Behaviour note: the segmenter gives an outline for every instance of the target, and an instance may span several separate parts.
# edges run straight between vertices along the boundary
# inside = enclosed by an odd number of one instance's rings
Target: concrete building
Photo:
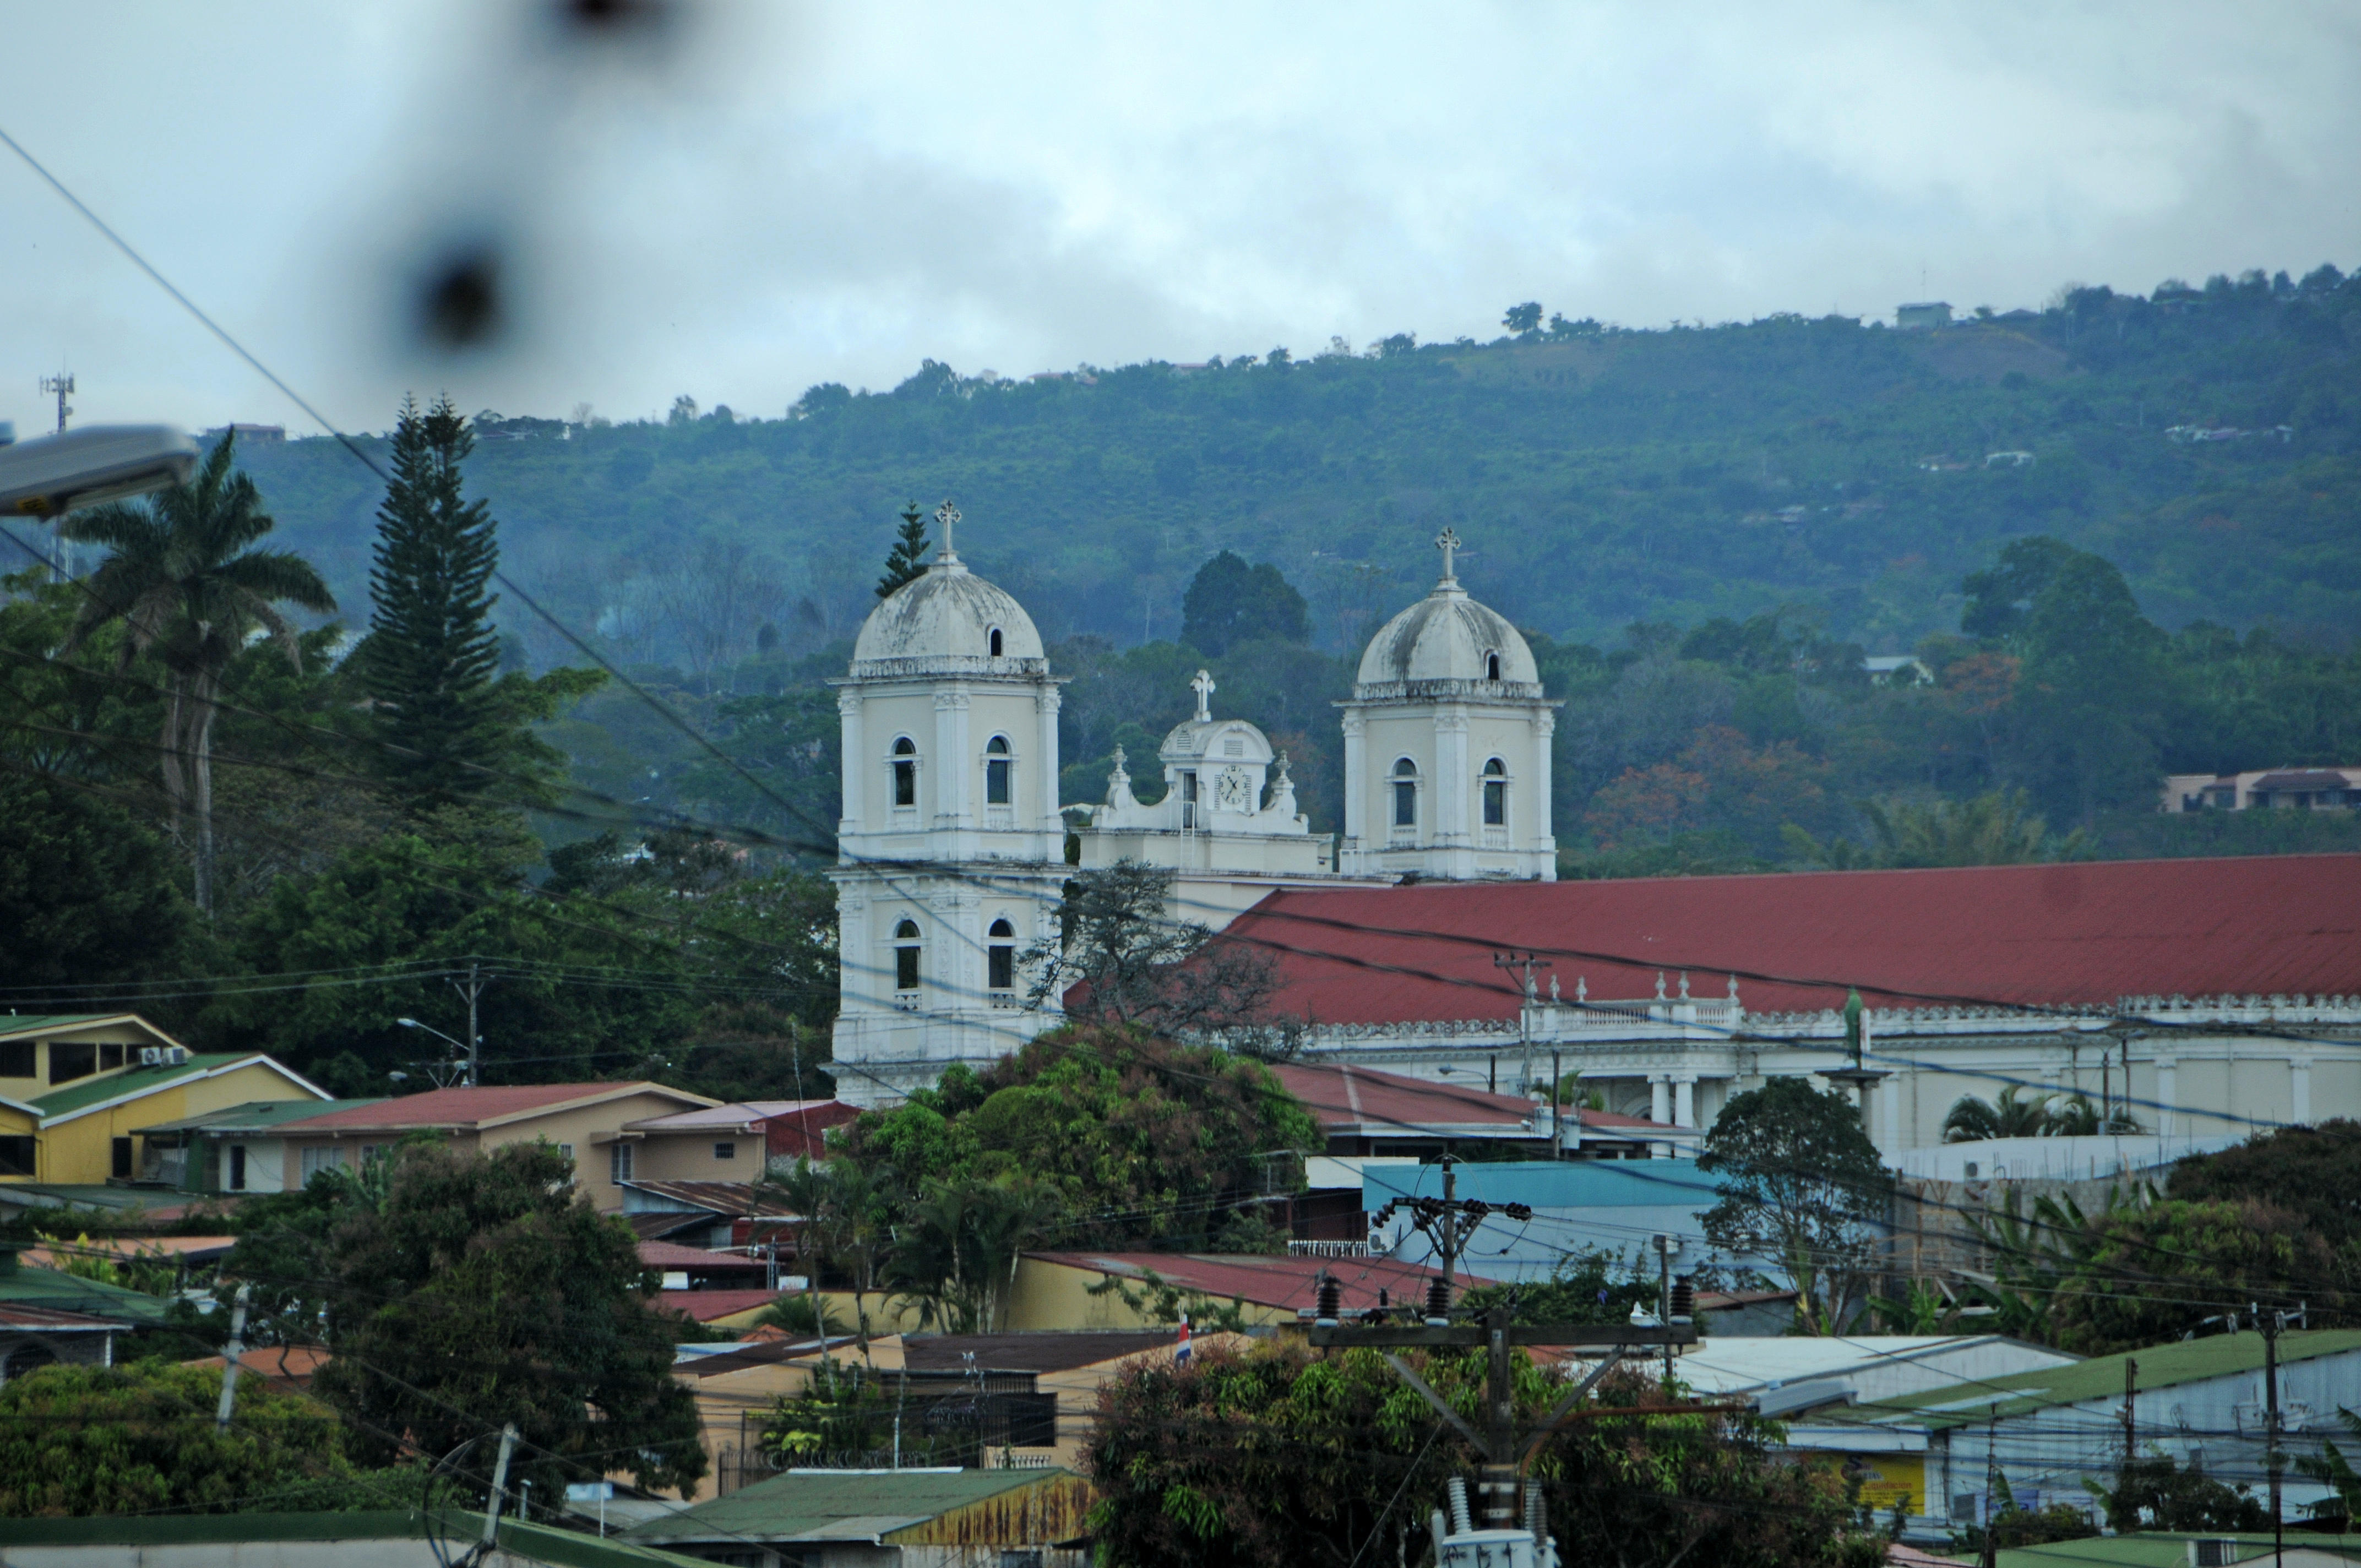
[[[1862,1060],[1887,1076],[1868,1091],[1868,1130],[1887,1154],[1941,1143],[1944,1115],[1963,1094],[1991,1100],[2002,1091],[2084,1096],[2101,1112],[2126,1112],[2151,1135],[2196,1142],[2361,1113],[2361,855],[2319,855],[1466,886],[1444,884],[1276,894],[1227,928],[1232,939],[1267,944],[1286,982],[1274,1005],[1310,1020],[1304,1061],[1345,1061],[1444,1082],[1464,1072],[1517,1092],[1565,1070],[1598,1091],[1609,1110],[1687,1128],[1708,1128],[1732,1094],[1777,1076],[1821,1076],[1851,1063],[1843,1009],[1851,986],[1864,1000]],[[1495,954],[1533,951],[1543,963],[1530,989],[1495,966]]]
[[[1896,327],[1904,331],[1933,330],[1949,325],[1952,320],[1952,306],[1946,302],[1905,302],[1896,307]]]

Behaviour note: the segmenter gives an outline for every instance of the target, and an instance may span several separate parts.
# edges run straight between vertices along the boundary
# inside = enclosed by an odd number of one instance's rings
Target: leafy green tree
[[[1882,803],[1874,800],[1860,801],[1857,808],[1871,830],[1873,843],[1865,850],[1841,839],[1820,842],[1798,828],[1783,833],[1792,859],[1833,869],[1939,867],[2017,864],[2079,858],[2091,839],[2081,828],[2061,837],[2051,837],[2042,817],[2029,813],[2027,795],[2018,790],[1988,792],[1964,801]]]
[[[1797,1290],[1798,1332],[1816,1334],[1843,1333],[1881,1275],[1891,1180],[1850,1098],[1840,1091],[1819,1092],[1802,1078],[1782,1076],[1731,1099],[1708,1135],[1697,1168],[1717,1178],[1722,1197],[1702,1218],[1708,1240],[1725,1252],[1767,1260]]]
[[[1221,656],[1237,644],[1258,639],[1300,643],[1309,637],[1308,603],[1273,564],[1251,565],[1234,553],[1224,549],[1201,565],[1183,598],[1182,643],[1210,656]]]
[[[2119,1465],[2114,1486],[2100,1492],[2109,1527],[2119,1532],[2147,1530],[2205,1532],[2259,1531],[2270,1529],[2269,1512],[2245,1482],[2233,1486],[2205,1475],[2202,1459],[2194,1456],[2183,1466],[2159,1450]]]
[[[55,986],[59,999],[88,994],[78,988],[148,979],[197,966],[198,925],[190,903],[177,885],[170,853],[153,833],[110,803],[71,788],[67,781],[0,774],[0,950],[7,951],[14,987]]]
[[[221,1513],[272,1508],[324,1481],[350,1483],[355,1477],[335,1417],[309,1399],[277,1390],[259,1377],[241,1381],[231,1427],[219,1431],[214,1423],[223,1375],[220,1369],[144,1361],[113,1366],[51,1365],[13,1375],[0,1388],[0,1517],[125,1515],[152,1512]],[[381,1496],[373,1507],[408,1507],[417,1498],[414,1484],[406,1497]]]
[[[2004,1087],[1991,1102],[1971,1095],[1960,1097],[1947,1113],[1942,1126],[1944,1142],[1954,1143],[2013,1137],[2094,1135],[2101,1132],[2136,1133],[2139,1123],[2128,1111],[2114,1111],[2103,1123],[2096,1109],[2082,1095],[2025,1097],[2016,1086]]]
[[[2318,1455],[2298,1455],[2293,1462],[2298,1474],[2324,1484],[2335,1490],[2348,1520],[2361,1514],[2361,1475],[2334,1440],[2323,1437]],[[2351,1440],[2361,1440],[2361,1417],[2351,1409],[2339,1406],[2336,1418]]]
[[[200,911],[212,912],[214,871],[213,740],[224,672],[256,630],[267,633],[291,661],[301,663],[299,630],[279,607],[284,603],[324,615],[336,603],[313,566],[291,552],[254,547],[276,525],[250,477],[232,467],[234,438],[225,434],[187,484],[169,488],[139,502],[113,504],[70,514],[59,526],[64,537],[105,545],[111,552],[88,579],[88,597],[60,652],[71,657],[100,626],[120,619],[130,633],[119,648],[118,669],[138,652],[151,652],[165,670],[170,692],[158,752],[175,839],[189,839],[185,819],[193,819],[194,900]]]
[[[932,546],[923,514],[915,500],[910,500],[899,515],[900,530],[874,592],[881,600],[924,575],[928,568],[928,553]]]
[[[1510,1308],[1518,1323],[1626,1324],[1635,1306],[1653,1312],[1660,1309],[1661,1281],[1635,1263],[1627,1265],[1605,1249],[1583,1248],[1563,1257],[1547,1280],[1478,1287],[1463,1292],[1459,1304],[1466,1313],[1477,1317],[1496,1306]]]
[[[1510,307],[1504,314],[1501,324],[1513,334],[1522,334],[1536,332],[1542,323],[1543,307],[1539,302],[1528,302]]]
[[[1082,1458],[1101,1494],[1090,1522],[1110,1560],[1153,1568],[1223,1563],[1311,1563],[1343,1568],[1371,1559],[1418,1558],[1429,1512],[1443,1504],[1447,1478],[1466,1469],[1457,1439],[1374,1350],[1316,1354],[1296,1344],[1235,1353],[1207,1349],[1183,1365],[1146,1362],[1108,1386]],[[1616,1568],[1670,1568],[1684,1563],[1782,1563],[1802,1568],[1872,1568],[1883,1560],[1883,1538],[1855,1525],[1849,1486],[1832,1463],[1788,1457],[1772,1423],[1719,1411],[1686,1416],[1641,1415],[1569,1422],[1536,1454],[1530,1474],[1544,1488],[1550,1529],[1570,1557],[1572,1544]],[[1481,1420],[1485,1368],[1482,1354],[1406,1354],[1432,1387],[1469,1420]],[[1520,1423],[1536,1423],[1563,1388],[1517,1352],[1512,1398]],[[1653,1383],[1629,1373],[1606,1380],[1591,1399],[1598,1412],[1662,1399]]]
[[[2337,1117],[2311,1126],[2288,1126],[2257,1134],[2241,1146],[2183,1160],[2175,1166],[2165,1186],[2169,1197],[2191,1201],[2255,1200],[2301,1218],[2306,1227],[2335,1247],[2361,1240],[2361,1123]]]
[[[485,1156],[406,1144],[383,1161],[382,1196],[373,1203],[352,1189],[326,1183],[302,1198],[324,1212],[308,1277],[321,1281],[330,1360],[313,1380],[314,1392],[347,1418],[357,1458],[383,1463],[399,1434],[438,1454],[513,1420],[522,1440],[511,1472],[549,1490],[620,1467],[652,1488],[686,1488],[706,1470],[694,1400],[670,1376],[677,1319],[647,1300],[651,1281],[639,1262],[633,1234],[573,1189],[573,1160],[546,1143],[504,1146]],[[244,1237],[226,1267],[236,1277],[253,1263],[282,1269],[291,1262],[275,1232]]]

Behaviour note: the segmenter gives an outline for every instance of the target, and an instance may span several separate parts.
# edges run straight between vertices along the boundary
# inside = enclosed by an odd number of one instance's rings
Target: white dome
[[[1037,673],[1047,666],[1039,631],[1021,605],[1007,592],[972,573],[953,555],[938,559],[926,573],[895,591],[870,614],[858,635],[852,664],[853,677],[924,673],[929,669],[977,673]],[[993,651],[992,635],[1000,632],[1000,650]]]
[[[1360,661],[1356,679],[1359,687],[1413,696],[1430,683],[1476,683],[1506,696],[1539,696],[1538,666],[1525,640],[1504,617],[1469,598],[1454,578],[1444,578],[1430,596],[1396,615],[1372,639]],[[1489,659],[1499,657],[1499,677],[1491,677]]]

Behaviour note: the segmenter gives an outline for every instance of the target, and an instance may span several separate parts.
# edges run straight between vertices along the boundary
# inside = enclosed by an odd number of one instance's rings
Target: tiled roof
[[[1439,1271],[1426,1266],[1383,1258],[1324,1259],[1268,1255],[1200,1255],[1146,1253],[1038,1252],[1026,1255],[1047,1262],[1139,1281],[1150,1271],[1166,1283],[1224,1302],[1233,1299],[1292,1310],[1316,1306],[1317,1280],[1323,1272],[1338,1280],[1343,1310],[1356,1311],[1376,1307],[1381,1288],[1393,1304],[1424,1299],[1429,1280],[1439,1277]],[[1456,1277],[1462,1287],[1490,1283],[1463,1271]]]
[[[1271,1069],[1331,1135],[1356,1131],[1375,1135],[1405,1135],[1426,1129],[1446,1129],[1467,1135],[1526,1135],[1540,1107],[1532,1100],[1493,1093],[1470,1086],[1466,1089],[1345,1063],[1280,1063]]]
[[[281,1127],[289,1135],[397,1130],[423,1127],[475,1127],[570,1105],[642,1091],[657,1093],[693,1102],[700,1098],[652,1082],[624,1081],[447,1088],[334,1111]]]
[[[1521,992],[1491,962],[1499,949],[1538,950],[1570,999],[1581,979],[1594,1000],[1650,997],[1659,972],[1689,971],[1704,997],[1720,996],[1724,974],[1739,973],[1741,999],[1751,1013],[1811,1011],[1841,1006],[1850,982],[1874,1006],[1993,1002],[2015,1005],[2111,1005],[2126,996],[2361,992],[2361,855],[2343,854],[1545,883],[1432,883],[1363,890],[1278,891],[1227,927],[1225,938],[1266,943],[1283,981],[1275,1006],[1323,1025],[1515,1018]]]

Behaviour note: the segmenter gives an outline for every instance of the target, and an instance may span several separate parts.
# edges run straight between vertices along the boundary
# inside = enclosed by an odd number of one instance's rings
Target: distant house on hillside
[[[1931,330],[1949,325],[1952,320],[1952,307],[1948,302],[1900,303],[1896,310],[1896,325],[1899,330]]]
[[[2316,767],[2260,770],[2232,773],[2168,775],[2159,809],[2168,814],[2258,808],[2328,810],[2361,808],[2361,767]]]

